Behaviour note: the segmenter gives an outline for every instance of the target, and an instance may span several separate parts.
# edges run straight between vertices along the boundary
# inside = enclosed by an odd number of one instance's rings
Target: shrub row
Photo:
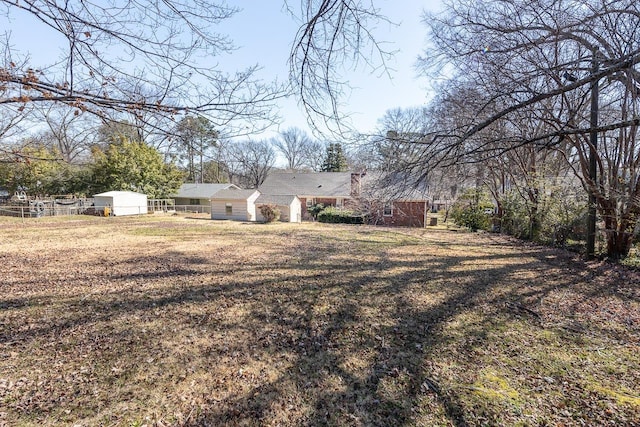
[[[317,218],[319,222],[328,223],[362,224],[366,223],[366,219],[365,215],[357,214],[351,211],[343,210],[339,210],[335,208],[331,207],[327,207],[317,214]]]

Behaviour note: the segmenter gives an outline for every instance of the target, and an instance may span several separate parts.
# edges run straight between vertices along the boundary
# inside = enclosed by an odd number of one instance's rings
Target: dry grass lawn
[[[61,218],[28,220],[0,219],[0,426],[17,426],[225,426],[481,426],[640,425],[640,280],[637,272],[599,262],[585,263],[567,252],[525,244],[496,235],[429,229],[400,229],[312,224],[248,224],[212,221],[200,218],[150,216],[141,218]]]

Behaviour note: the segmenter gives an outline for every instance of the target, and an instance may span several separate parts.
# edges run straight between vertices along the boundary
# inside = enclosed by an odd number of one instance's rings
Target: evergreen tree
[[[340,143],[330,143],[326,149],[326,155],[321,170],[324,172],[345,172],[348,168],[347,160],[343,152],[342,147]]]
[[[77,167],[71,165],[63,161],[59,151],[40,144],[31,144],[28,139],[20,150],[24,158],[14,162],[0,162],[0,188],[4,188],[10,193],[25,191],[29,196],[51,194],[64,194],[73,190],[72,179],[74,171]]]
[[[166,198],[175,192],[183,182],[183,175],[174,164],[167,164],[158,150],[141,142],[130,141],[123,138],[117,143],[112,144],[103,152],[97,149],[94,153],[95,160],[94,171],[94,178],[97,192],[112,190],[126,190],[140,192],[146,194],[151,198]]]

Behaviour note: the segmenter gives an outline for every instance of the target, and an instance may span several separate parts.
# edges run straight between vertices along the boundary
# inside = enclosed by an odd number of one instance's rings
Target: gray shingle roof
[[[223,189],[215,193],[211,198],[213,200],[246,200],[251,196],[259,190],[253,189],[246,190],[244,189],[240,189],[236,187],[236,188]]]
[[[369,172],[367,175],[368,179],[362,190],[362,195],[371,199],[388,200],[413,201],[421,201],[430,200],[431,198],[428,184],[422,183],[417,186],[411,178],[402,174],[393,174],[387,175],[377,172]]]
[[[347,198],[351,197],[351,172],[281,172],[270,174],[259,188],[262,197],[284,196],[296,195],[302,197],[306,196],[315,197],[342,197]],[[361,196],[366,198],[384,200],[402,200],[407,201],[430,200],[428,185],[422,185],[417,188],[411,180],[404,176],[397,174],[384,176],[380,173],[374,172],[368,172],[360,177],[361,191]]]
[[[321,197],[349,197],[351,192],[351,173],[347,172],[321,172],[315,173],[293,172],[288,172],[284,173],[274,173],[270,174],[259,188],[258,188],[262,194],[273,195],[291,195]]]
[[[233,184],[225,183],[209,183],[205,184],[199,183],[184,183],[173,197],[182,198],[209,198],[219,191],[234,187],[239,188]]]
[[[262,194],[256,199],[256,204],[272,204],[289,206],[297,196],[293,195],[270,195]]]

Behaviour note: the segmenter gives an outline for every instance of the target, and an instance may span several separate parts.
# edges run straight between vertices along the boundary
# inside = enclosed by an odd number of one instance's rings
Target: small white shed
[[[94,207],[97,212],[105,212],[105,207],[109,210],[111,215],[116,216],[148,214],[147,195],[129,191],[110,191],[103,193],[97,194],[93,196],[94,200]]]
[[[261,194],[255,202],[256,206],[257,218],[258,221],[264,221],[264,217],[260,214],[260,206],[265,205],[274,205],[281,211],[280,221],[285,222],[301,222],[302,215],[301,214],[301,201],[296,195],[269,195]]]
[[[221,190],[212,195],[211,200],[211,219],[227,219],[243,221],[256,221],[256,210],[255,201],[261,193],[254,189],[248,190],[229,188],[230,189]]]

